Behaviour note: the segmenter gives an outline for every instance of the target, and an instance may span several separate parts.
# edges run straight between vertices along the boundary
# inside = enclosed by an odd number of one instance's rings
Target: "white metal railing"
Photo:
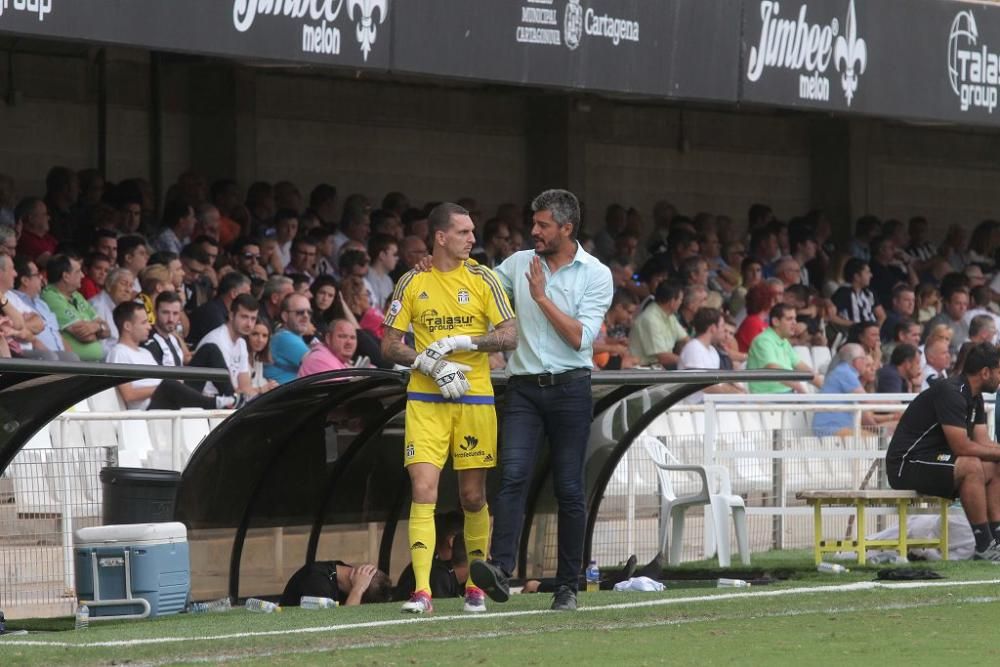
[[[742,482],[743,494],[748,500],[748,514],[773,522],[774,547],[781,548],[787,524],[793,543],[799,540],[798,532],[812,527],[785,522],[795,516],[805,521],[812,510],[787,500],[797,490],[831,484],[854,485],[876,483],[875,464],[884,458],[890,435],[886,428],[862,427],[862,412],[902,413],[917,394],[810,394],[771,395],[749,394],[704,394],[702,403],[681,403],[659,418],[640,435],[657,438],[666,446],[675,449],[684,463],[721,464],[730,469],[735,490]],[[607,520],[617,525],[614,549],[628,555],[656,543],[650,536],[649,498],[659,496],[654,468],[640,447],[632,447],[620,464],[606,493],[615,504],[614,520],[610,511]],[[851,412],[854,433],[841,437],[819,437],[812,432],[812,415],[819,412]],[[623,400],[613,418],[624,430],[657,399],[656,387]],[[768,414],[772,419],[759,419],[763,430],[749,433],[725,413],[740,413],[740,423],[747,414]],[[984,395],[988,431],[993,438],[994,395]],[[889,516],[893,512],[876,508],[872,514]],[[644,513],[635,509],[646,499]],[[752,497],[759,499],[755,505],[749,501]]]
[[[182,423],[189,421],[223,420],[232,414],[233,410],[125,410],[109,412],[83,412],[69,411],[60,415],[54,420],[59,443],[67,443],[66,436],[68,430],[73,424],[99,422],[159,422],[166,421],[170,423],[169,456],[171,469],[181,472],[186,464],[187,444],[191,449],[199,443],[186,443]],[[120,447],[124,446],[124,439],[128,436],[118,432]],[[152,433],[150,437],[155,451],[157,443],[152,442]]]

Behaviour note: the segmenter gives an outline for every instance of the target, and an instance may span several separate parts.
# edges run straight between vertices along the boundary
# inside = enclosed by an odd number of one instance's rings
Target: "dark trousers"
[[[147,409],[153,410],[160,409],[177,409],[185,407],[197,407],[205,409],[214,409],[216,405],[215,397],[206,396],[199,391],[189,386],[175,380],[162,380],[151,397],[150,403]]]
[[[206,344],[195,352],[188,366],[193,367],[216,368],[228,371],[226,360],[218,346],[213,344]],[[236,391],[228,379],[223,381],[213,382],[220,395],[234,396]],[[190,385],[200,392],[204,389],[205,381],[190,381]]]
[[[584,480],[584,462],[592,419],[591,378],[585,376],[560,385],[545,387],[512,378],[505,391],[502,437],[499,453],[502,471],[500,489],[492,505],[494,520],[491,552],[493,561],[509,574],[514,570],[524,517],[525,505],[537,455],[544,438],[548,439],[554,491],[558,504],[558,560],[556,583],[577,590],[582,564],[586,519]]]

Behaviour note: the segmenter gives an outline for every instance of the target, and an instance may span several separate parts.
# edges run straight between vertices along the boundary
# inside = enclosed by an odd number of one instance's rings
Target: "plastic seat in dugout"
[[[657,467],[660,484],[661,503],[660,526],[660,552],[668,554],[668,562],[673,566],[680,562],[684,534],[686,510],[691,507],[710,506],[705,526],[707,541],[710,551],[717,553],[720,567],[729,567],[731,563],[731,547],[729,539],[729,521],[731,516],[735,527],[739,553],[743,565],[750,565],[750,556],[745,504],[742,498],[732,493],[727,470],[721,466],[684,465],[680,463],[658,439],[640,436],[641,442]],[[683,493],[676,491],[671,473],[685,473],[695,475],[700,487],[695,492]],[[705,553],[707,558],[714,553]]]

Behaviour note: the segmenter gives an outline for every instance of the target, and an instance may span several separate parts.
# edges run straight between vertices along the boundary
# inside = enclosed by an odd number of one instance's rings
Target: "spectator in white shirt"
[[[385,308],[392,293],[394,284],[391,274],[395,269],[399,259],[397,239],[390,236],[382,234],[371,237],[368,254],[371,259],[367,276],[367,280],[372,289],[374,299],[372,304],[381,309]]]
[[[204,393],[211,395],[219,394],[232,396],[238,394],[248,399],[266,392],[276,384],[270,383],[263,387],[254,387],[251,381],[248,351],[245,338],[250,335],[257,320],[259,302],[249,294],[240,294],[233,299],[227,322],[207,333],[199,342],[191,361],[190,366],[217,368],[224,367],[228,369],[230,377],[228,382],[212,383],[203,384]],[[192,386],[201,388],[197,383]]]
[[[233,407],[235,400],[231,397],[222,396],[214,397],[206,396],[186,385],[174,380],[141,379],[119,385],[117,389],[129,409],[141,410],[148,409],[177,409],[183,407],[200,407],[206,409],[224,409]],[[111,350],[106,359],[108,363],[156,366],[155,360],[150,352],[139,345],[147,339],[151,327],[144,307],[140,303],[128,301],[118,305],[112,314],[119,333],[119,341]]]
[[[949,339],[945,337],[936,337],[931,339],[925,344],[924,353],[926,363],[923,372],[923,382],[921,386],[921,391],[927,389],[931,383],[948,377],[948,368],[951,363],[951,355],[949,351]]]
[[[721,360],[716,346],[721,344],[726,334],[724,318],[720,310],[713,308],[702,308],[697,311],[692,319],[692,326],[695,334],[682,349],[678,363],[678,370],[720,370]],[[742,388],[732,383],[720,383],[704,389],[709,393],[745,393]],[[701,392],[691,397],[692,402],[702,402]]]
[[[292,243],[297,235],[299,224],[299,219],[296,211],[289,209],[281,209],[276,212],[274,219],[277,246],[276,250],[281,268],[281,273],[291,261],[291,249]]]
[[[989,309],[992,295],[991,288],[984,285],[972,288],[970,295],[970,306],[963,317],[963,321],[966,326],[969,326],[973,318],[982,315],[986,315],[993,319],[996,329],[1000,332],[1000,316]],[[987,341],[997,344],[997,340]]]
[[[106,279],[104,289],[90,300],[99,318],[107,322],[110,330],[109,336],[102,341],[106,355],[118,341],[118,331],[113,321],[113,312],[117,305],[127,301],[132,301],[138,293],[134,291],[135,277],[129,269],[119,267],[111,270]]]

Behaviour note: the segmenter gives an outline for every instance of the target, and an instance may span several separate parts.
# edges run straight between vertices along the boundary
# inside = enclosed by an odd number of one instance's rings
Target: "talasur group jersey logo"
[[[781,7],[779,1],[763,0],[760,4],[761,29],[757,45],[750,48],[746,77],[750,83],[760,81],[768,67],[799,72],[798,97],[803,100],[829,102],[831,91],[830,79],[827,73],[831,64],[840,75],[840,82],[846,103],[850,107],[858,91],[860,79],[868,66],[868,48],[865,39],[860,37],[854,0],[849,0],[843,32],[837,17],[825,24],[808,22],[808,4],[800,5],[797,18],[785,18],[780,15]]]
[[[640,21],[629,18],[613,16],[591,7],[585,7],[585,0],[565,0],[561,22],[556,0],[523,0],[524,4],[520,6],[520,22],[516,29],[515,38],[518,43],[551,46],[563,45],[570,50],[575,50],[582,45],[584,37],[601,38],[609,40],[616,47],[629,42],[637,44],[640,40]]]
[[[948,71],[951,88],[958,98],[961,111],[966,112],[973,108],[981,108],[991,114],[998,104],[998,88],[1000,88],[1000,54],[990,51],[988,45],[979,43],[980,36],[974,14],[970,9],[957,13],[951,25],[948,42]]]
[[[389,13],[389,0],[233,0],[233,21],[235,29],[240,32],[248,32],[260,18],[284,18],[302,21],[301,52],[337,55],[341,53],[341,31],[336,22],[343,15],[352,27],[352,31],[365,62],[378,41],[380,25],[384,23]]]
[[[25,13],[35,15],[39,22],[44,22],[45,18],[52,12],[54,0],[0,0],[0,18],[12,11]]]

